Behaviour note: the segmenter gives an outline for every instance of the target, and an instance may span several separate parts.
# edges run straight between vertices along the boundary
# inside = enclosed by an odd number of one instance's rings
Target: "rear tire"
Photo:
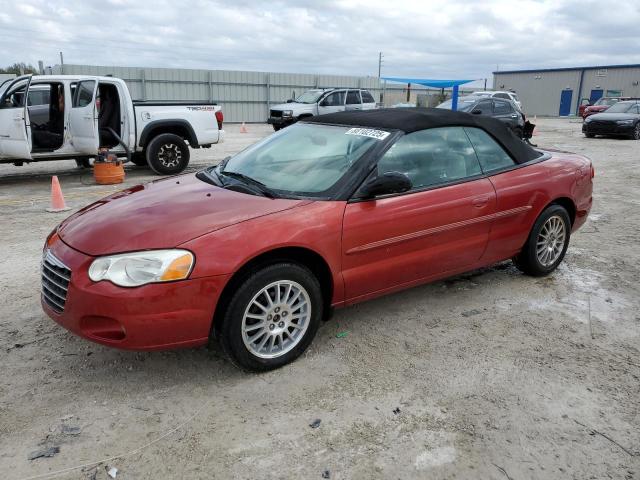
[[[640,140],[640,122],[638,122],[635,127],[632,135],[631,138],[635,140]]]
[[[323,300],[319,281],[310,270],[299,264],[288,262],[282,262],[267,266],[247,276],[236,290],[220,319],[221,324],[217,332],[222,348],[233,364],[243,369],[257,372],[275,369],[293,361],[307,349],[315,336],[323,315]]]
[[[571,220],[565,208],[559,205],[550,205],[540,215],[534,224],[526,243],[514,261],[515,265],[525,274],[533,276],[545,276],[554,271],[564,258],[569,242],[571,231]]]
[[[186,143],[180,136],[173,134],[166,133],[159,135],[151,140],[146,149],[146,159],[148,164],[153,171],[160,175],[174,175],[183,171],[188,166],[190,155],[189,149]]]

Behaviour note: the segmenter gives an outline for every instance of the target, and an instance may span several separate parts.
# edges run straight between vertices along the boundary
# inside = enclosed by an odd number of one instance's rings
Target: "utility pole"
[[[383,54],[382,52],[379,52],[378,73],[378,77],[380,80],[381,74],[381,68],[382,64]]]
[[[382,64],[382,60],[383,56],[382,52],[379,52],[378,71],[378,87],[380,87],[381,68]],[[382,92],[380,92],[380,104],[384,105],[384,95],[386,87],[386,80]]]
[[[63,52],[61,51],[59,52],[60,56],[60,63],[61,69],[60,74],[64,74],[64,65]]]

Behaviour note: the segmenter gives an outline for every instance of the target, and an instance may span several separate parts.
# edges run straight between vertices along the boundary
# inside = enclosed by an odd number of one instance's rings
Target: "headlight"
[[[629,119],[627,120],[618,120],[616,123],[619,125],[632,125],[634,121],[633,119]]]
[[[585,123],[589,123],[593,120],[592,119],[591,117],[587,117],[586,119],[585,117]]]
[[[292,110],[284,110],[283,112],[283,116],[292,116],[293,112]]]
[[[106,280],[123,287],[133,287],[151,283],[165,282],[186,279],[191,272],[194,262],[194,256],[188,250],[154,250],[100,257],[94,260],[89,269],[89,278],[95,282]]]

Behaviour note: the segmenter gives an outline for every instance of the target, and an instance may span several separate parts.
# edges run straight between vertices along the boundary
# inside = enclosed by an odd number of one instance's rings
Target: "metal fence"
[[[209,101],[219,103],[223,108],[226,122],[265,122],[271,105],[282,103],[308,89],[339,87],[363,88],[369,90],[379,102],[387,106],[407,101],[407,85],[381,81],[376,77],[367,77],[240,71],[205,70],[78,65],[65,64],[52,67],[45,73],[79,75],[110,75],[125,80],[134,100],[166,100]],[[409,93],[411,102],[416,103],[418,95],[427,95],[435,98],[441,91],[412,85]]]

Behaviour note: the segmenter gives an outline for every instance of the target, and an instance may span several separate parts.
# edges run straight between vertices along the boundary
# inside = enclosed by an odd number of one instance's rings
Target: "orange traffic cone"
[[[47,212],[60,212],[70,210],[70,207],[67,207],[63,196],[58,177],[54,175],[52,178],[51,203],[51,207],[46,209]]]
[[[240,129],[240,133],[248,133],[248,131],[245,125],[245,122],[242,122]]]

